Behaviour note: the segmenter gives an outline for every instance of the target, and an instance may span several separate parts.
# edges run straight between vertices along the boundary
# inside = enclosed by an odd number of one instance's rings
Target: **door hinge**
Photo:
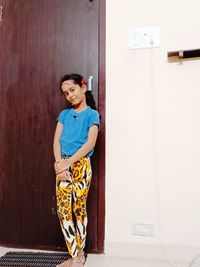
[[[3,13],[3,6],[1,4],[0,9],[0,23],[2,21]]]

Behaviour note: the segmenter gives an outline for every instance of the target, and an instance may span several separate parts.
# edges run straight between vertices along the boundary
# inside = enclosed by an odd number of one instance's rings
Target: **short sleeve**
[[[57,119],[57,121],[61,123],[62,124],[64,124],[64,121],[67,110],[65,110],[61,112]]]
[[[99,128],[100,124],[99,114],[96,110],[92,110],[92,112],[90,118],[89,124],[89,128],[93,126],[93,125],[97,125]]]

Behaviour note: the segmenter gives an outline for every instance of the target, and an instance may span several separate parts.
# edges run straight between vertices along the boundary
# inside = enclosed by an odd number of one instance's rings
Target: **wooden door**
[[[0,214],[1,218],[0,229],[0,244],[9,246],[53,249],[66,248],[56,214],[54,162],[52,145],[57,116],[67,106],[59,88],[59,81],[64,74],[74,72],[82,73],[87,80],[90,75],[94,76],[94,94],[97,105],[100,109],[102,128],[93,160],[93,180],[88,201],[89,224],[88,228],[87,251],[92,252],[102,252],[104,236],[104,109],[103,102],[104,98],[103,77],[103,67],[100,67],[99,62],[103,62],[103,58],[100,54],[99,48],[104,46],[98,42],[103,33],[99,20],[103,5],[96,0],[1,0],[3,7],[3,15],[0,24],[0,105],[1,109],[0,116]]]

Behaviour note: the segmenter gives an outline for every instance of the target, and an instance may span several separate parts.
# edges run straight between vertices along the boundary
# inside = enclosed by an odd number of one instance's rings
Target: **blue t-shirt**
[[[90,127],[94,125],[98,125],[99,127],[99,113],[95,110],[94,110],[89,107],[86,108],[88,109],[82,110],[84,111],[78,113],[72,108],[67,109],[62,111],[59,116],[57,120],[63,125],[63,128],[60,140],[61,148],[61,152],[62,156],[72,156],[78,149],[82,147],[83,144],[87,142],[88,138],[88,132]],[[91,156],[93,154],[94,150],[93,148],[88,154],[87,156]]]

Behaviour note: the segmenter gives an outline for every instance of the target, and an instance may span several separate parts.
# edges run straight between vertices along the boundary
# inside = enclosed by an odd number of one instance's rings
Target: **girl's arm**
[[[59,122],[58,121],[56,128],[54,138],[53,148],[55,160],[56,162],[61,160],[61,154],[60,139],[62,133],[63,127],[63,125]]]
[[[94,125],[90,127],[88,133],[88,140],[74,155],[70,157],[67,161],[70,167],[73,163],[74,163],[79,160],[83,157],[87,155],[90,151],[92,149],[93,149],[96,143],[97,138],[98,134],[98,126],[96,125]]]
[[[62,124],[58,122],[56,128],[54,138],[53,148],[55,160],[56,162],[60,162],[62,159],[61,160],[61,155],[60,138],[62,133],[63,127],[63,125]],[[66,172],[66,168],[65,167],[65,171],[59,173],[56,177],[57,182],[60,181],[64,181],[68,179],[70,179],[70,174],[67,170]],[[55,164],[56,166],[56,163]]]
[[[92,125],[94,126],[90,127],[88,134],[88,141],[84,144],[83,145],[75,154],[66,160],[65,161],[61,161],[57,164],[55,164],[55,167],[56,173],[59,173],[67,169],[74,163],[82,158],[87,155],[92,148],[94,148],[94,147],[96,143],[98,132],[98,126],[96,125]]]

